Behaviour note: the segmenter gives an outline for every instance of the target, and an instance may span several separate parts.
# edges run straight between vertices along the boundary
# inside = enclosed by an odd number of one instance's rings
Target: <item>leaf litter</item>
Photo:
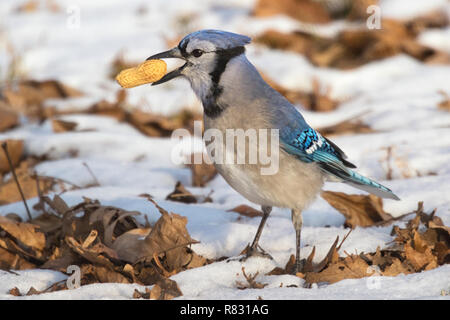
[[[338,236],[326,255],[318,264],[313,262],[315,251],[315,246],[307,258],[303,260],[303,270],[295,275],[305,280],[305,286],[309,287],[314,283],[326,283],[331,284],[346,279],[352,279],[376,276],[396,276],[400,274],[410,274],[430,270],[442,265],[450,263],[450,228],[444,225],[441,219],[435,215],[436,209],[429,213],[423,211],[423,202],[419,202],[417,210],[408,214],[415,214],[415,217],[409,220],[404,227],[394,225],[390,234],[396,238],[382,250],[379,246],[375,252],[350,254],[344,251],[345,257],[340,257],[339,252],[343,243],[350,234],[351,229],[340,243]],[[295,259],[292,254],[284,269],[278,267],[269,272],[268,275],[290,274],[293,270]],[[390,223],[397,219],[389,219]]]
[[[155,205],[161,216],[152,227],[139,224],[135,217],[141,213],[103,205],[99,201],[86,198],[79,204],[70,207],[56,194],[53,199],[44,196],[41,200],[43,213],[28,222],[19,222],[5,216],[0,216],[0,268],[6,270],[21,270],[33,268],[42,268],[66,272],[68,265],[78,265],[81,270],[81,285],[110,282],[119,283],[136,283],[142,285],[155,285],[149,292],[148,298],[157,299],[171,299],[182,294],[176,283],[168,277],[185,270],[205,265],[211,262],[195,253],[189,245],[199,242],[191,238],[186,228],[187,218],[165,210],[149,197],[149,201]],[[43,293],[67,289],[67,285],[61,282],[41,291],[31,289],[26,295]],[[10,294],[21,295],[17,288],[12,288]]]

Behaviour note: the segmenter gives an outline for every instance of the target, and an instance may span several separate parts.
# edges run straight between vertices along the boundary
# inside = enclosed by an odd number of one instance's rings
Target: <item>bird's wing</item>
[[[280,138],[281,146],[286,152],[295,156],[301,161],[309,163],[315,162],[321,170],[342,180],[343,182],[368,192],[384,198],[398,199],[398,197],[388,188],[368,178],[363,176],[349,168],[356,168],[356,166],[346,160],[346,156],[343,151],[332,142],[318,133],[313,129],[308,127],[300,129],[296,132],[282,133]]]

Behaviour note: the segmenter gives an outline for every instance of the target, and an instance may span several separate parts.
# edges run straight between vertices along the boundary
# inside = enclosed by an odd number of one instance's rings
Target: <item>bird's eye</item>
[[[192,55],[197,58],[201,56],[203,53],[203,51],[199,49],[196,49],[192,51]]]

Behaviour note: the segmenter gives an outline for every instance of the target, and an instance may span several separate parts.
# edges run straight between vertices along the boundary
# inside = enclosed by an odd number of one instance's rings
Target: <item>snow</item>
[[[425,14],[429,12],[436,11],[442,11],[450,13],[449,9],[449,5],[447,0],[429,0],[425,1],[421,0],[380,0],[381,13],[383,18],[404,19],[408,19]]]
[[[78,123],[77,132],[53,133],[49,120],[40,125],[25,123],[16,129],[0,134],[0,139],[11,138],[24,139],[27,154],[48,155],[49,159],[36,166],[37,173],[67,180],[84,188],[66,192],[61,196],[70,206],[79,203],[83,196],[99,200],[104,204],[142,212],[154,223],[160,215],[155,207],[137,195],[149,192],[164,209],[187,216],[190,235],[201,242],[192,248],[207,258],[231,257],[229,261],[222,261],[173,275],[184,295],[178,299],[296,299],[446,299],[440,290],[450,290],[450,266],[446,265],[430,271],[394,277],[346,280],[330,285],[321,285],[308,289],[302,288],[303,280],[293,276],[265,276],[276,266],[283,266],[294,251],[295,237],[288,209],[274,208],[262,235],[260,245],[273,256],[274,260],[255,258],[242,262],[237,260],[240,252],[253,238],[260,219],[240,218],[227,210],[242,204],[257,207],[238,194],[219,175],[204,188],[191,187],[190,169],[172,163],[171,152],[176,142],[166,138],[148,138],[127,124],[111,118],[88,115],[71,115],[60,118]],[[296,54],[249,45],[248,58],[262,71],[281,85],[292,89],[311,90],[313,78],[331,89],[332,98],[344,101],[338,110],[326,113],[301,112],[313,127],[323,127],[365,112],[361,119],[377,132],[332,137],[358,167],[360,172],[392,188],[403,201],[384,201],[384,209],[396,216],[412,211],[423,200],[426,212],[437,207],[437,215],[450,226],[450,113],[438,109],[437,104],[443,100],[440,89],[450,94],[450,66],[424,65],[407,56],[401,55],[368,64],[355,70],[345,71],[314,67],[304,57]],[[304,27],[290,18],[280,16],[262,19],[247,16],[255,1],[205,1],[200,7],[197,1],[178,1],[156,0],[145,3],[146,13],[136,14],[143,1],[68,1],[60,1],[61,12],[52,13],[44,9],[29,13],[13,13],[20,1],[0,1],[0,79],[9,61],[6,42],[10,42],[22,58],[21,68],[30,79],[58,79],[84,92],[85,96],[75,99],[46,101],[47,105],[60,109],[85,108],[102,99],[113,100],[119,87],[108,76],[110,63],[122,51],[127,60],[138,62],[153,54],[167,49],[167,40],[175,40],[188,32],[201,28],[218,28],[254,36],[271,27],[285,32]],[[76,289],[25,297],[13,297],[7,292],[15,286],[24,294],[32,286],[39,291],[65,278],[65,274],[47,270],[29,270],[12,273],[0,271],[0,299],[130,299],[137,285],[111,284],[94,284]],[[316,245],[316,261],[323,258],[337,235],[341,238],[349,231],[343,227],[345,218],[319,197],[304,214],[302,257],[306,257]],[[144,86],[128,90],[128,102],[145,110],[169,114],[186,107],[199,111],[201,107],[186,81],[176,80],[167,84],[154,87]],[[341,250],[351,252],[373,251],[391,241],[391,227],[355,228]],[[405,19],[432,9],[449,7],[447,1],[410,1],[390,0],[381,2],[383,16]],[[164,200],[179,180],[194,194],[207,196],[212,190],[212,203],[188,205]],[[420,42],[449,52],[449,30],[429,30],[419,36]],[[237,290],[236,281],[243,281],[242,265],[249,274],[260,272],[257,281],[269,284],[263,289]],[[65,11],[70,5],[80,9],[80,28],[67,28],[70,14]],[[14,212],[26,218],[22,202],[0,206],[0,215]],[[393,147],[393,180],[386,181],[386,148]],[[332,23],[316,30],[330,36],[342,28],[354,27],[346,23]],[[325,189],[352,193],[360,192],[345,185],[329,183]],[[101,184],[97,187],[85,188],[94,181],[83,163],[87,163]],[[29,206],[34,205],[38,199],[30,199]]]

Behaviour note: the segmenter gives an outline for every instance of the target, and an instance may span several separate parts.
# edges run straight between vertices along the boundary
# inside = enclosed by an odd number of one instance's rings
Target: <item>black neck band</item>
[[[203,103],[204,107],[204,111],[207,116],[211,118],[214,118],[220,115],[221,113],[227,106],[223,104],[223,103],[219,105],[217,101],[219,97],[223,91],[223,87],[219,85],[220,79],[222,75],[225,70],[228,63],[231,59],[244,53],[246,49],[242,46],[236,48],[216,50],[216,65],[214,69],[210,74],[212,82],[212,85],[210,89],[210,92]]]

